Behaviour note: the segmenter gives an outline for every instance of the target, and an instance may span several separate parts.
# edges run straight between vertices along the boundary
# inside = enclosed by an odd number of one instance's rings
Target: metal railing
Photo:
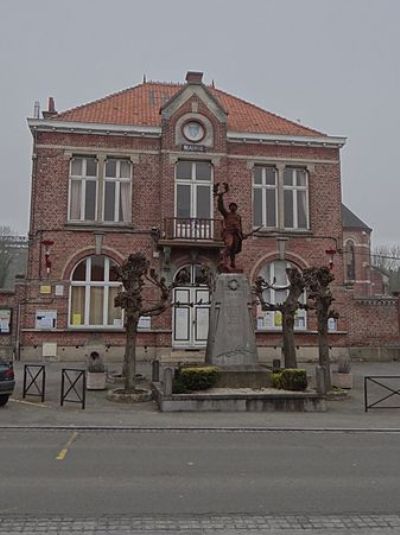
[[[371,408],[390,409],[396,408],[400,410],[400,399],[398,405],[388,405],[386,404],[382,405],[383,402],[395,396],[400,396],[400,375],[387,375],[383,376],[364,376],[364,408],[366,413]],[[371,402],[369,399],[371,392],[368,392],[368,385],[372,385],[376,386],[375,391],[385,392],[384,396]],[[387,384],[389,380],[397,380],[399,387],[393,387],[393,382],[392,385]]]
[[[45,399],[45,390],[46,374],[45,365],[30,365],[24,364],[23,391],[23,399],[26,395],[35,396],[39,396],[41,399],[42,404]]]
[[[85,370],[64,368],[62,369],[61,384],[61,398],[60,403],[62,407],[65,402],[80,403],[83,409],[85,409],[86,397],[86,375]],[[67,396],[73,394],[73,398]]]
[[[222,241],[222,220],[199,218],[179,218],[178,217],[165,219],[165,238],[169,239],[199,241]]]

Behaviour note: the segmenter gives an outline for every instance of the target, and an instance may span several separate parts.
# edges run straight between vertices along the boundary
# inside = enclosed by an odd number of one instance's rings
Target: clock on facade
[[[205,130],[202,124],[196,121],[189,121],[184,124],[182,129],[184,137],[189,141],[194,142],[198,142],[203,139],[205,134]]]

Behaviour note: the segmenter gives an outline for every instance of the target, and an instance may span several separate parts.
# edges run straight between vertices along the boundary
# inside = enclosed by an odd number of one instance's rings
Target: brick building
[[[356,353],[368,347],[397,351],[399,340],[397,299],[383,298],[379,302],[372,295],[364,275],[349,281],[349,266],[340,254],[344,244],[341,197],[340,150],[346,139],[328,135],[287,120],[202,82],[202,73],[188,72],[185,84],[145,83],[85,105],[58,114],[51,98],[44,116],[27,120],[33,136],[32,196],[27,277],[16,291],[20,314],[14,314],[14,341],[18,342],[21,358],[31,358],[46,354],[69,359],[81,358],[93,345],[112,357],[122,357],[124,338],[122,313],[112,305],[118,286],[111,268],[132,252],[143,250],[155,268],[170,280],[179,280],[174,299],[182,305],[155,319],[142,318],[139,343],[142,356],[150,358],[175,351],[201,350],[205,345],[208,327],[208,289],[202,283],[202,266],[215,271],[221,250],[221,218],[213,200],[213,184],[229,183],[226,201],[238,203],[245,234],[260,229],[245,240],[238,264],[252,281],[260,274],[279,285],[285,286],[285,269],[290,263],[301,268],[328,263],[327,249],[339,251],[334,259],[335,291],[340,318],[331,325],[332,354]],[[279,357],[281,340],[279,314],[254,309],[261,358]],[[313,315],[300,312],[296,320],[297,340],[302,358],[316,358],[316,324]],[[280,300],[285,292],[277,289],[267,297],[272,302]],[[369,328],[374,321],[378,325],[374,337]],[[378,334],[384,321],[384,335]]]

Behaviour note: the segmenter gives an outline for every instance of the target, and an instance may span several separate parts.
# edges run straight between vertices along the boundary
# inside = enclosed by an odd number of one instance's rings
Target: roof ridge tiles
[[[187,84],[175,82],[169,81],[171,82],[165,82],[154,80],[145,80],[147,81],[140,84],[138,85],[154,85],[171,86],[182,87],[186,85]]]

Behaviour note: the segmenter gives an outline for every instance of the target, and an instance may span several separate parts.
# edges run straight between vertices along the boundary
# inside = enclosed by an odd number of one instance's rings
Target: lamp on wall
[[[334,266],[334,261],[333,263],[334,257],[334,256],[337,252],[337,250],[332,248],[330,248],[325,251],[325,252],[328,256],[328,261],[329,269],[332,270]]]
[[[46,271],[47,275],[49,275],[51,271],[52,263],[50,259],[50,247],[55,244],[53,240],[42,240],[41,243],[45,248],[44,252],[45,262]]]

